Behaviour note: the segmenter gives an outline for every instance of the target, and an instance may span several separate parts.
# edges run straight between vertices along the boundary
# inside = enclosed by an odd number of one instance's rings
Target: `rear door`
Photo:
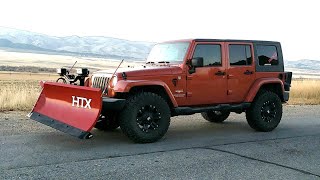
[[[255,68],[253,59],[253,47],[252,43],[241,43],[235,42],[237,43],[226,43],[227,55],[228,62],[227,79],[228,86],[227,93],[229,103],[236,103],[243,102],[249,90],[255,79]]]
[[[187,101],[189,105],[205,105],[210,104],[225,103],[227,96],[226,92],[227,90],[226,67],[225,58],[225,53],[223,53],[224,43],[214,42],[195,42],[192,48],[192,52],[189,58],[190,59],[197,57],[202,57],[204,60],[204,67],[196,67],[195,73],[188,73],[187,78]]]

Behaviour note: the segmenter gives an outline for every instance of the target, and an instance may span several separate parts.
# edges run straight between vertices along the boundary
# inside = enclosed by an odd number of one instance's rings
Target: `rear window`
[[[261,66],[270,65],[272,66],[280,64],[279,63],[278,59],[278,55],[276,46],[270,45],[258,45],[256,49],[257,49],[257,53],[260,67]]]

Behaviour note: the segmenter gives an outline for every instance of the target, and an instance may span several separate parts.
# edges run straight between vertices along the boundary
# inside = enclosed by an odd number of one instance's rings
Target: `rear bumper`
[[[102,112],[111,111],[120,111],[124,108],[126,101],[125,99],[119,99],[113,98],[103,97],[102,102]]]
[[[286,103],[289,99],[289,92],[284,92],[283,94],[283,98]]]

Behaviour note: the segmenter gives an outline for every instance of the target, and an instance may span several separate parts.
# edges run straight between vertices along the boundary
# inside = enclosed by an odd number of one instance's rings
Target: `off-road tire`
[[[282,103],[278,95],[273,92],[269,91],[262,91],[257,94],[257,95],[249,108],[246,112],[246,118],[248,123],[250,127],[258,131],[267,132],[271,131],[277,127],[281,120],[282,116]]]
[[[111,112],[107,112],[106,115],[100,117],[96,124],[95,123],[95,128],[96,128],[103,131],[111,131],[117,129],[120,125],[118,120],[116,114],[115,114]]]
[[[209,111],[207,112],[202,112],[201,114],[204,119],[210,122],[218,123],[222,123],[224,121],[229,117],[230,113],[229,111]]]
[[[167,131],[169,127],[171,114],[170,113],[170,109],[166,101],[160,96],[156,94],[149,92],[142,92],[136,94],[129,97],[123,110],[119,113],[119,117],[120,127],[123,132],[128,138],[137,143],[149,143],[154,142],[162,138]]]

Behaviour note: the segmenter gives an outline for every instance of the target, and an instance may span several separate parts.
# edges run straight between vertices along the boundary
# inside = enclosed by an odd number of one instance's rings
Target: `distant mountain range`
[[[301,59],[303,60],[293,61],[285,61],[285,66],[286,68],[303,69],[311,71],[318,72],[320,73],[320,62],[319,60],[315,60]]]
[[[61,54],[67,54],[80,56],[101,57],[113,59],[120,59],[124,58],[127,60],[145,60],[151,49],[155,43],[151,42],[132,41],[110,37],[94,36],[89,36],[81,37],[77,36],[57,37],[21,30],[14,29],[10,28],[0,27],[0,49],[15,51],[29,51],[38,53]],[[309,73],[319,75],[320,77],[320,61],[304,59],[303,60],[293,61],[285,61],[285,68],[287,71],[291,71],[303,74]]]
[[[319,79],[320,77],[320,62],[319,60],[315,60],[301,59],[303,60],[293,61],[285,61],[285,71],[289,71],[293,72],[293,77],[298,78],[315,78]]]
[[[81,37],[77,36],[57,37],[21,30],[14,29],[10,28],[0,27],[0,48],[6,48],[19,50],[44,52],[53,53],[73,54],[85,56],[96,56],[108,58],[118,59],[127,58],[125,59],[143,60],[146,58],[152,47],[155,43],[150,42],[146,42],[132,41],[114,38],[110,37],[94,36],[89,36]]]

